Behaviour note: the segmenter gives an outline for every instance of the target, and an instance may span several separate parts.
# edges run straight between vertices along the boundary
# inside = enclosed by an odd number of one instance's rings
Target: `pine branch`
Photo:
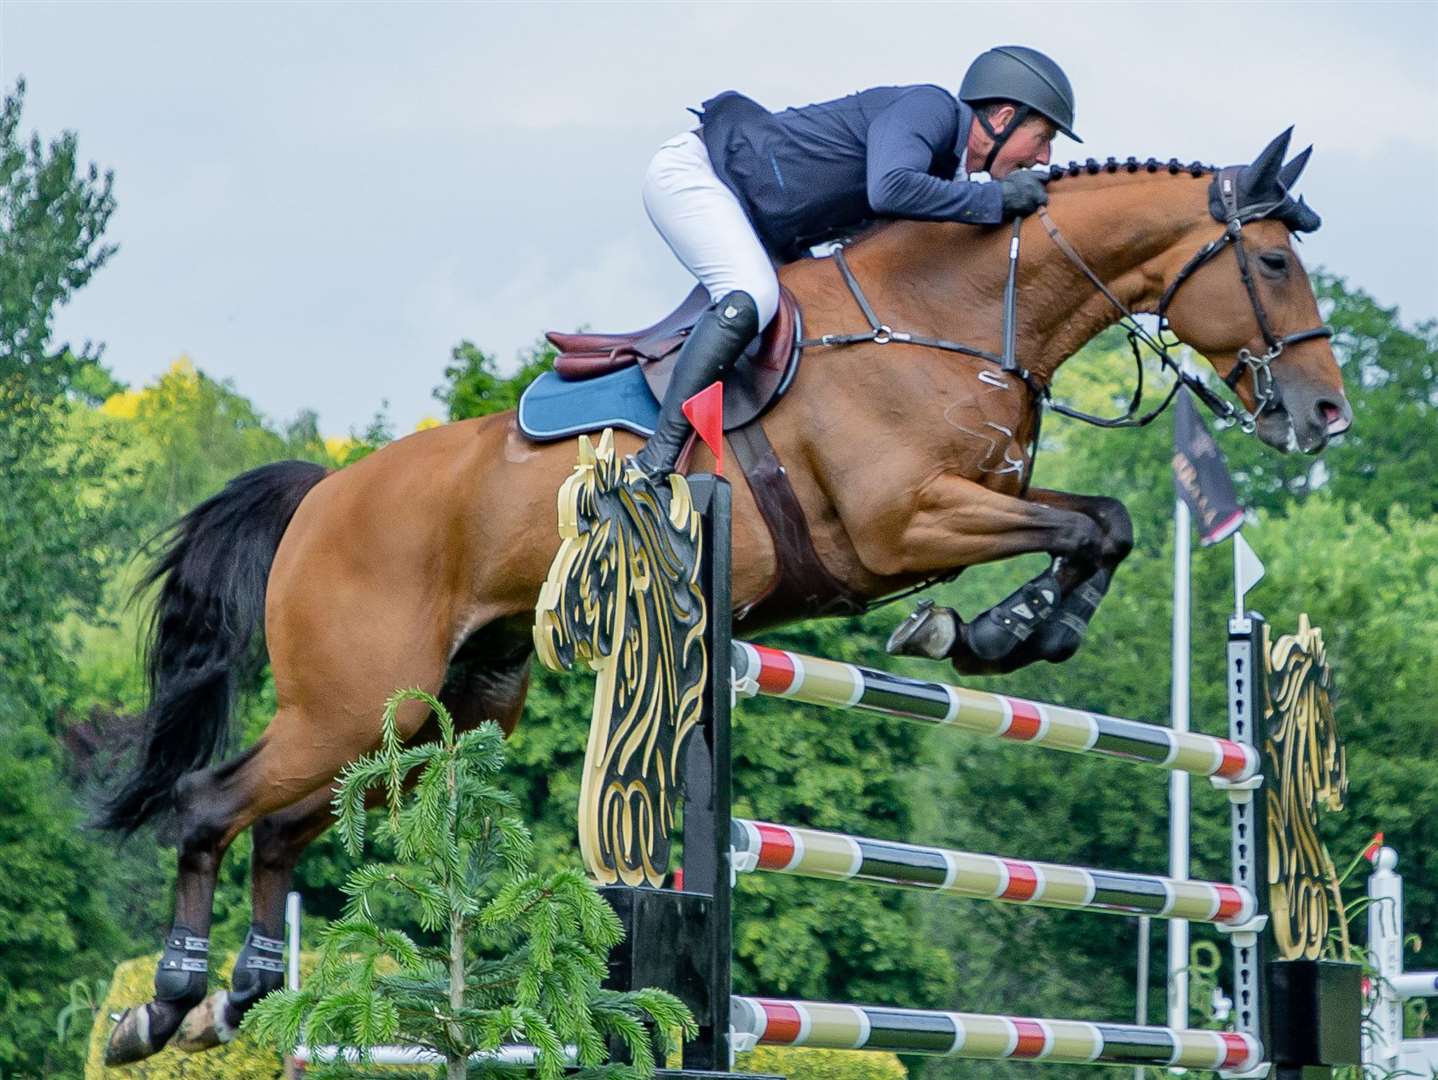
[[[341,838],[355,852],[364,845],[366,793],[381,790],[389,811],[372,840],[392,850],[400,865],[368,863],[349,874],[342,888],[348,898],[343,914],[322,931],[320,965],[303,991],[272,995],[248,1014],[246,1026],[280,1049],[302,1041],[366,1050],[395,1039],[444,1055],[449,1078],[502,1071],[495,1062],[469,1058],[514,1040],[535,1046],[539,1080],[559,1080],[574,1052],[585,1071],[602,1080],[641,1080],[654,1072],[654,1028],[665,1045],[675,1031],[693,1031],[693,1020],[677,999],[657,991],[621,993],[601,989],[609,950],[623,935],[619,920],[580,871],[568,870],[541,876],[530,871],[534,843],[512,795],[497,785],[505,757],[502,734],[494,723],[457,736],[441,703],[421,691],[401,691],[386,702],[380,749],[343,772],[334,800]],[[448,948],[419,945],[402,932],[377,925],[375,901],[382,896],[407,898],[424,930],[444,932]],[[405,747],[399,722],[401,707],[415,700],[436,715],[441,742]],[[633,1066],[604,1065],[610,1037],[625,1044]],[[478,955],[484,949],[503,952],[498,958]]]

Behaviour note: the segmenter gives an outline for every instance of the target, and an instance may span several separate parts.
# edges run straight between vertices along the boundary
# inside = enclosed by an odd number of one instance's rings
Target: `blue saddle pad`
[[[577,381],[564,380],[551,370],[545,372],[524,391],[518,406],[518,424],[523,434],[536,441],[551,441],[600,430],[606,427],[620,428],[647,437],[653,433],[658,421],[659,405],[649,388],[640,367],[636,364],[604,375]]]

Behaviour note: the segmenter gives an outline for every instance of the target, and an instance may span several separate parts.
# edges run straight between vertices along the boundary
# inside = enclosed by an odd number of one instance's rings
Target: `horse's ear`
[[[1310,145],[1283,166],[1279,174],[1279,180],[1285,191],[1291,191],[1304,169],[1312,153],[1314,146]]]
[[[1305,200],[1301,197],[1295,202],[1289,200],[1280,217],[1293,232],[1314,232],[1321,226],[1321,217],[1307,205]]]
[[[1259,197],[1275,188],[1280,178],[1280,171],[1292,134],[1292,126],[1269,143],[1252,164],[1243,169],[1239,181],[1240,191],[1252,197]]]

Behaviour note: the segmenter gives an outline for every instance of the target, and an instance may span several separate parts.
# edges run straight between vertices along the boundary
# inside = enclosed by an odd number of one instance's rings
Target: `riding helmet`
[[[1063,133],[1077,142],[1083,142],[1072,129],[1075,108],[1073,91],[1069,80],[1057,63],[1039,51],[1024,46],[1008,45],[992,48],[975,59],[966,72],[958,94],[959,99],[969,104],[1001,99],[1027,106],[1053,122]]]

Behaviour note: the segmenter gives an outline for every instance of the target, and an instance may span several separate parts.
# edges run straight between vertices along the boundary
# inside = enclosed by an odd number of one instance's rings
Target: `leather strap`
[[[1006,370],[1011,370],[1034,389],[1026,371],[1019,370],[1010,360],[1001,355],[953,341],[894,330],[879,320],[854,273],[848,264],[841,245],[834,244],[828,256],[840,272],[853,298],[872,328],[866,332],[843,334],[826,334],[816,338],[802,338],[796,343],[799,349],[822,347],[837,347],[870,342],[880,345],[892,343],[920,346],[954,352],[980,359]]]
[[[767,526],[774,546],[776,562],[775,574],[760,597],[735,613],[735,620],[746,632],[784,619],[858,615],[869,609],[866,601],[826,569],[815,550],[807,522],[785,470],[758,420],[726,436]]]
[[[286,946],[283,940],[266,937],[252,927],[247,935],[245,947],[242,951],[245,955],[244,966],[251,970],[266,971],[274,973],[283,973],[285,969],[284,957]],[[260,953],[273,954],[269,956],[261,956]]]

